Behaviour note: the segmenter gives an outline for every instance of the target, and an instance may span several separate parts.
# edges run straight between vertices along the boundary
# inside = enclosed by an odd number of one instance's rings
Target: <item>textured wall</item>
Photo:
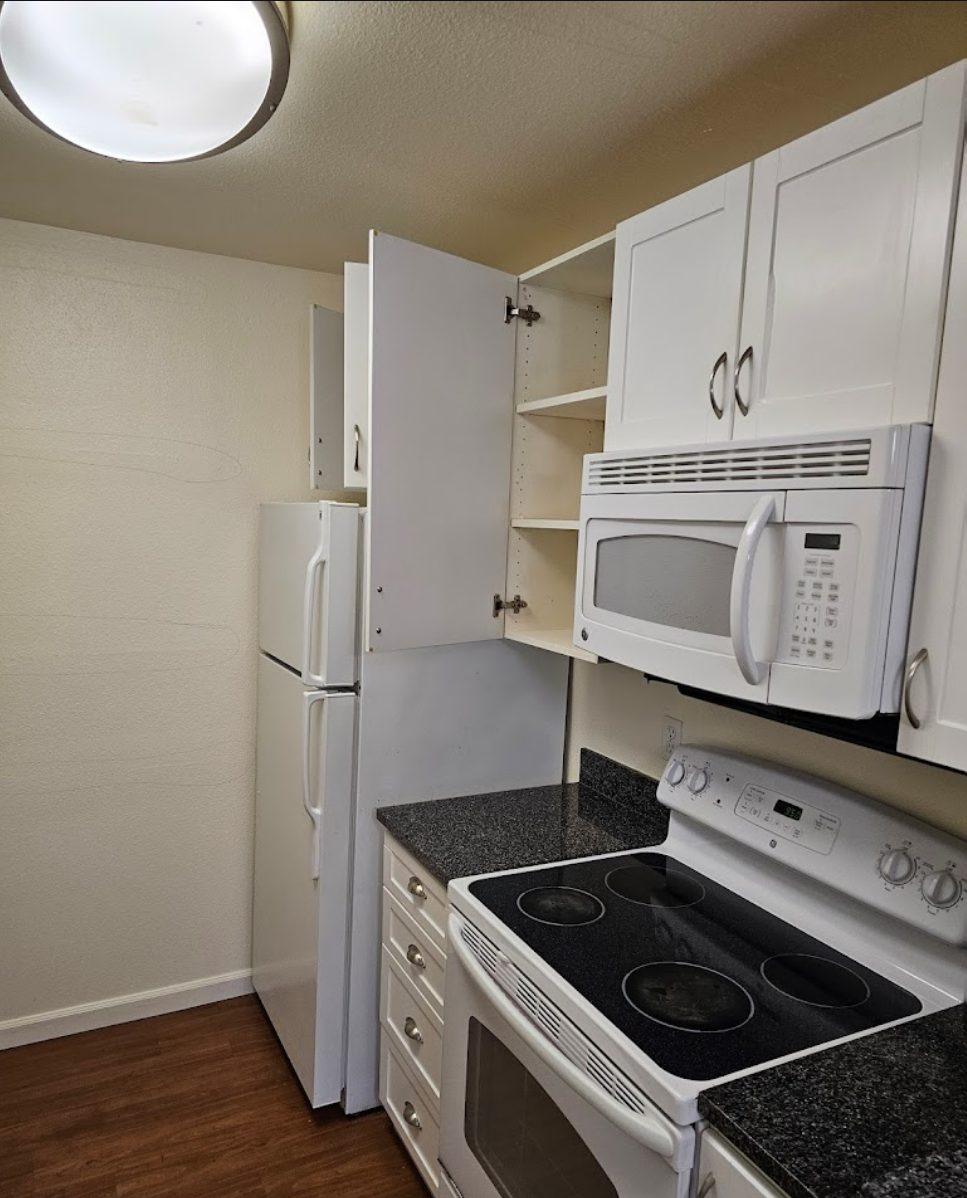
[[[341,278],[0,220],[0,958],[0,1021],[248,969],[255,706],[257,512],[261,499],[306,499],[309,302],[341,308]]]
[[[572,681],[567,777],[577,779],[580,746],[587,746],[657,777],[667,760],[660,749],[660,726],[664,713],[683,720],[683,740],[761,757],[827,778],[880,799],[967,839],[967,776],[861,748],[684,697],[671,685],[646,682],[640,674],[617,665],[575,663]]]

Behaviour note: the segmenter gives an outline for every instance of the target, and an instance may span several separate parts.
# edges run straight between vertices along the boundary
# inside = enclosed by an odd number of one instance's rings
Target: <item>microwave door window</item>
[[[732,577],[736,554],[735,546],[703,538],[648,533],[623,535],[600,540],[596,547],[594,605],[598,610],[668,628],[673,628],[716,637],[730,637],[730,600]]]
[[[464,1132],[466,1142],[501,1198],[619,1198],[615,1187],[571,1123],[537,1080],[497,1036],[475,1018],[469,1019]]]

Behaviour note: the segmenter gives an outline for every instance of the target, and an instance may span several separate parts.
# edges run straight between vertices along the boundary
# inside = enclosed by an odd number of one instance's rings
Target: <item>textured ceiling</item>
[[[293,66],[288,90],[277,114],[253,140],[227,154],[195,163],[149,166],[108,162],[55,141],[0,99],[0,215],[145,241],[331,271],[365,254],[366,231],[372,226],[504,267],[520,270],[613,226],[614,222],[967,54],[967,5],[957,0],[869,3],[858,0],[699,0],[646,2],[382,0],[375,2],[307,2],[291,4]]]

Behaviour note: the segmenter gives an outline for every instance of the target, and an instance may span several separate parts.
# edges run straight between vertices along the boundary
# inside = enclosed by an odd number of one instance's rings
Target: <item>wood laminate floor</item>
[[[0,1053],[0,1197],[5,1198],[328,1198],[427,1198],[427,1192],[383,1112],[348,1118],[334,1110],[312,1113],[255,997],[248,997]]]

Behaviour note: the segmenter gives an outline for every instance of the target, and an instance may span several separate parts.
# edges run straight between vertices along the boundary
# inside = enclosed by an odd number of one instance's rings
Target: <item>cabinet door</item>
[[[348,489],[364,489],[368,486],[369,446],[369,264],[346,263],[344,269],[344,397],[343,470],[344,486]]]
[[[311,306],[310,375],[310,488],[336,491],[342,488],[343,400],[343,314],[317,305]]]
[[[930,420],[932,416],[956,188],[963,142],[964,64],[958,64],[755,161],[741,343],[746,356],[737,387],[750,412],[735,414],[735,437],[794,434]]]
[[[383,234],[370,235],[371,283],[368,647],[375,651],[487,640],[502,637],[503,620],[493,617],[494,595],[503,592],[508,533],[515,329],[504,318],[506,297],[516,295],[517,279],[502,272]]]
[[[909,706],[901,715],[898,749],[903,753],[967,772],[967,529],[967,403],[964,396],[967,365],[967,171],[961,182],[958,220],[953,255],[928,478],[914,592],[909,645],[908,668],[925,649],[927,653],[909,686]],[[910,712],[921,725],[916,729],[910,721]]]
[[[706,1130],[702,1135],[696,1193],[707,1194],[711,1198],[785,1198],[785,1193],[773,1184],[763,1175],[741,1154],[713,1132]]]
[[[605,450],[730,439],[731,378],[737,341],[748,211],[751,167],[745,166],[620,224],[617,228],[605,439]]]

